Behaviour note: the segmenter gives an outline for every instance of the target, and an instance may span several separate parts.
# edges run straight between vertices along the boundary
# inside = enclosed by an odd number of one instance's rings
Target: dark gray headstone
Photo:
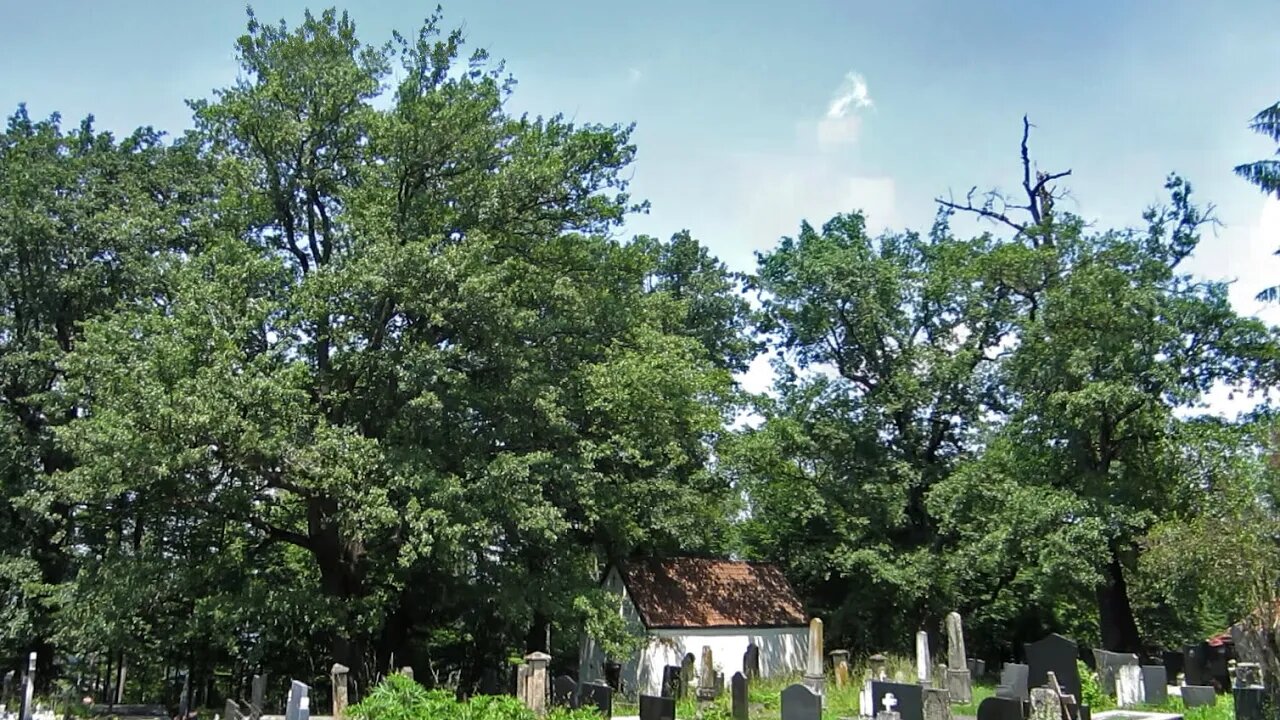
[[[1262,687],[1239,687],[1234,689],[1234,706],[1235,720],[1266,720],[1266,690]]]
[[[1185,662],[1184,653],[1175,651],[1164,651],[1161,656],[1168,678],[1172,680],[1176,678],[1178,674],[1183,672]]]
[[[1186,684],[1194,686],[1206,686],[1211,684],[1208,672],[1207,644],[1189,645],[1184,648],[1183,671]]]
[[[1007,663],[1002,667],[1000,682],[996,690],[997,697],[1017,700],[1021,702],[1029,701],[1029,674],[1030,670],[1028,665],[1015,663]]]
[[[744,658],[744,662],[743,666],[745,676],[749,679],[760,678],[760,654],[759,647],[753,642],[748,645]]]
[[[573,678],[565,675],[554,677],[552,684],[551,695],[551,705],[572,708],[577,707],[577,683]]]
[[[604,663],[605,684],[616,692],[622,691],[622,664],[615,662],[608,662]]]
[[[1212,686],[1200,686],[1186,685],[1181,687],[1181,692],[1184,706],[1188,708],[1216,705],[1217,699],[1217,694]]]
[[[1207,646],[1207,660],[1206,667],[1209,677],[1208,684],[1213,685],[1219,690],[1224,691],[1230,688],[1233,683],[1230,677],[1229,660],[1230,647],[1225,645]]]
[[[594,709],[606,720],[612,717],[612,709],[613,689],[606,684],[592,683],[585,683],[580,687],[578,703],[579,708]]]
[[[15,674],[14,670],[10,670],[4,674],[2,684],[0,684],[0,704],[8,704],[14,690]]]
[[[1168,677],[1164,665],[1144,665],[1141,669],[1143,683],[1144,703],[1148,705],[1163,705],[1167,700]]]
[[[664,667],[660,693],[661,697],[676,698],[681,697],[682,693],[680,687],[683,679],[681,666],[668,665]]]
[[[1098,675],[1100,688],[1105,695],[1116,697],[1116,679],[1120,667],[1128,665],[1139,665],[1139,659],[1135,654],[1120,653],[1099,649],[1093,649],[1093,655],[1095,662],[1094,666]]]
[[[780,720],[821,720],[821,697],[806,685],[794,684],[781,691],[781,709]]]
[[[730,680],[731,690],[731,714],[734,720],[748,720],[748,705],[749,701],[748,688],[748,682],[745,676],[740,672],[734,674]]]
[[[894,710],[899,713],[901,720],[924,720],[924,687],[918,684],[910,683],[900,683],[873,681],[871,684],[872,706],[877,712],[883,708],[883,700],[886,695],[892,693],[898,702]]]
[[[676,703],[674,698],[666,697],[657,697],[641,694],[639,698],[639,720],[675,720],[676,712]]]
[[[985,675],[986,667],[985,660],[973,658],[967,658],[967,665],[971,678],[975,680]]]
[[[1028,677],[1029,687],[1041,687],[1046,684],[1049,672],[1053,672],[1063,693],[1080,698],[1080,681],[1077,663],[1078,649],[1075,642],[1058,634],[1051,634],[1040,640],[1024,646],[1029,672]]]
[[[716,673],[714,678],[713,689],[715,698],[718,698],[723,695],[725,686],[725,678],[723,673]]]
[[[478,685],[478,690],[481,695],[487,695],[491,696],[504,694],[505,690],[502,677],[500,672],[497,668],[487,667],[482,671]]]
[[[1024,720],[1025,716],[1024,703],[1019,699],[1003,697],[988,697],[979,704],[977,711],[977,720]]]

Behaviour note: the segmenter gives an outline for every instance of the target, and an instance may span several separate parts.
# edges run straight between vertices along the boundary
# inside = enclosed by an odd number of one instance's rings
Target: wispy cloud
[[[639,68],[631,67],[628,71],[628,80],[632,85],[639,83],[643,77],[643,73]]]
[[[850,70],[833,94],[824,117],[816,123],[816,133],[819,144],[825,146],[848,144],[856,142],[860,134],[861,120],[857,110],[873,107],[874,103],[870,96],[866,79],[859,73]]]

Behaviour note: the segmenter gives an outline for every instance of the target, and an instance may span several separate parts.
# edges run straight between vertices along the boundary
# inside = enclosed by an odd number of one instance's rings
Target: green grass
[[[953,715],[972,716],[976,717],[978,707],[982,701],[989,697],[994,696],[996,688],[993,684],[974,682],[972,688],[972,698],[969,703],[961,704],[953,704],[951,707]]]

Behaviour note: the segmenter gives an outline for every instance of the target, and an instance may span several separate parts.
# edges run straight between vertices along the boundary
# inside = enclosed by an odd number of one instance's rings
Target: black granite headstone
[[[900,715],[902,720],[924,720],[924,699],[923,686],[912,683],[900,683],[873,681],[871,685],[872,705],[876,714],[884,709],[883,698],[888,694],[892,693],[897,701],[895,709]]]
[[[1172,681],[1176,679],[1178,674],[1183,672],[1184,664],[1184,655],[1182,652],[1170,651],[1163,651],[1162,656],[1163,664],[1166,670],[1167,678]]]
[[[1052,634],[1040,640],[1024,646],[1029,672],[1028,677],[1029,687],[1042,687],[1047,683],[1048,672],[1053,672],[1063,693],[1080,698],[1080,681],[1077,663],[1078,649],[1075,642],[1058,634]]]
[[[1224,644],[1215,646],[1208,646],[1206,668],[1209,678],[1208,684],[1212,685],[1220,692],[1226,692],[1233,684],[1230,675],[1229,662],[1231,658],[1231,647]]]
[[[641,694],[639,698],[639,720],[675,720],[676,714],[676,703],[674,698],[668,697],[658,697]]]
[[[979,704],[977,711],[977,720],[1025,720],[1025,710],[1024,703],[1019,699],[992,696],[985,699]]]
[[[1211,684],[1207,670],[1207,645],[1189,645],[1184,648],[1184,654],[1183,671],[1186,684],[1193,686],[1206,686]]]
[[[749,709],[748,680],[741,672],[733,674],[730,681],[731,691],[731,714],[734,720],[748,720]]]
[[[1266,690],[1262,687],[1239,687],[1234,689],[1234,704],[1235,720],[1265,720],[1266,716],[1265,708],[1266,704]]]
[[[1144,701],[1145,705],[1163,705],[1167,700],[1168,677],[1164,665],[1145,665],[1140,668],[1143,682]]]
[[[604,666],[605,684],[616,692],[621,690],[621,678],[622,664],[615,662],[606,662]]]
[[[577,707],[577,682],[571,677],[563,675],[555,677],[552,684],[551,699],[551,705],[573,708]]]
[[[743,666],[745,676],[749,679],[760,678],[760,651],[758,646],[753,642],[748,644],[747,650],[744,654],[744,662]]]
[[[578,707],[597,710],[601,716],[607,720],[612,717],[612,709],[613,689],[606,684],[594,683],[585,683],[579,687]]]
[[[808,687],[800,684],[793,684],[782,691],[780,720],[821,720],[822,712],[821,697]]]
[[[1188,708],[1216,705],[1217,699],[1217,694],[1212,686],[1200,686],[1186,685],[1181,687],[1181,694],[1184,706]]]
[[[680,686],[682,682],[682,667],[674,665],[668,665],[664,667],[663,672],[660,696],[670,698],[677,698],[681,696]]]
[[[996,690],[996,696],[1025,702],[1029,700],[1029,665],[1014,663],[1007,663],[1002,667],[1000,682]]]

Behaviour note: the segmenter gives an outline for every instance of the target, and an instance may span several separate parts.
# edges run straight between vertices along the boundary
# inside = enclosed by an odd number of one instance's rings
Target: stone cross
[[[337,720],[344,717],[348,704],[348,683],[349,667],[336,662],[331,668],[330,674],[332,686],[332,716]]]
[[[524,657],[529,668],[525,686],[524,702],[526,706],[538,717],[545,716],[547,709],[548,681],[548,666],[551,659],[550,655],[540,652],[534,652]]]
[[[916,659],[917,679],[920,684],[927,685],[930,683],[932,670],[928,635],[926,631],[920,630],[916,635]]]
[[[809,628],[809,640],[808,657],[804,679],[804,684],[810,688],[816,695],[823,696],[825,688],[825,675],[823,661],[823,621],[816,617],[811,620]]]

